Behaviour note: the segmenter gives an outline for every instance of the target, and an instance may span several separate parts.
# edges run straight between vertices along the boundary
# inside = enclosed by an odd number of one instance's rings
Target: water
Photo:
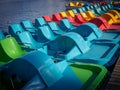
[[[19,23],[23,20],[27,20],[28,19],[32,21],[34,23],[35,18],[40,17],[44,15],[50,15],[50,16],[55,13],[62,12],[60,11],[65,11],[65,8],[66,0],[0,0],[0,29],[6,31],[8,31],[8,27],[10,24]]]

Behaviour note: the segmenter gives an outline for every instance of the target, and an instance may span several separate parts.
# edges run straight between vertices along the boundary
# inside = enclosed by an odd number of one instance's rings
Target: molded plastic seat
[[[76,10],[80,13],[85,12],[81,9],[83,8],[79,8]]]
[[[14,61],[9,63],[7,66],[9,68],[4,68],[3,71],[6,72],[1,74],[3,75],[0,75],[2,77],[4,76],[1,81],[1,84],[5,84],[3,85],[6,86],[9,84],[3,83],[3,81],[9,82],[8,81],[3,79],[6,78],[5,73],[11,78],[13,84],[17,89],[28,90],[32,89],[55,90],[61,90],[59,89],[66,90],[85,89],[91,90],[98,89],[98,87],[102,87],[100,83],[102,83],[107,80],[103,77],[107,77],[108,72],[106,68],[102,66],[93,64],[76,63],[72,63],[68,65],[66,61],[62,61],[55,63],[53,61],[49,56],[43,53],[38,51],[34,51],[27,54],[26,55],[14,60]],[[20,83],[18,88],[15,82],[15,81]],[[20,88],[20,84],[23,84],[22,86]],[[25,82],[24,84],[21,82],[23,81]],[[16,77],[13,76],[15,75]],[[21,66],[22,64],[22,68]],[[48,73],[49,71],[49,75]],[[19,78],[19,82],[18,80]],[[14,68],[15,67],[17,68]]]
[[[106,6],[108,5],[104,5],[104,6],[107,11],[111,10]]]
[[[80,22],[78,18],[78,21],[76,17],[73,18],[70,16],[65,17],[67,18],[70,23],[72,23],[72,25],[77,26],[78,26],[83,23],[81,21]]]
[[[102,32],[95,24],[91,23],[87,23],[83,24],[80,26],[75,30],[74,31],[78,33],[82,36],[83,36],[84,39],[84,35],[85,37],[86,35],[85,40],[88,39],[87,41],[94,40],[92,41],[96,40],[94,41],[98,41],[102,43],[106,42],[104,43],[108,42],[106,43],[110,42],[111,44],[111,42],[116,44],[120,44],[120,32],[118,31],[110,31]],[[94,35],[95,36],[91,36],[91,39],[89,35],[91,35],[92,32]]]
[[[25,20],[21,22],[21,26],[23,27],[25,31],[29,31],[32,35],[34,38],[35,39],[37,39],[37,32],[36,34],[37,29],[35,28],[30,20]]]
[[[60,22],[58,21],[62,20],[62,18],[60,14],[58,13],[56,13],[52,15],[52,16],[53,21]]]
[[[25,31],[20,33],[19,32],[18,36],[20,40],[20,43],[26,46],[28,46],[28,48],[32,49],[35,50],[33,49],[38,49],[43,47],[43,43],[40,43],[36,41],[28,31]]]
[[[71,24],[68,20],[69,19],[62,19],[60,22],[60,28],[65,31],[70,31],[75,29],[76,27]]]
[[[87,11],[85,7],[81,7],[81,9],[84,10],[82,11],[86,13]]]
[[[77,20],[77,18],[75,17],[75,15],[72,10],[70,10],[67,12],[67,14],[65,12],[61,12],[62,18],[64,19],[64,18],[67,18],[69,20],[69,22],[71,22],[74,26],[79,26],[82,22],[79,21],[79,20]],[[61,19],[61,20],[63,20],[60,18],[59,20]],[[60,17],[60,16],[59,17]]]
[[[116,11],[120,12],[120,8],[115,7],[111,4],[107,4],[107,7],[111,10],[118,10]]]
[[[91,10],[90,7],[91,6],[85,6],[85,9],[88,10],[86,11]]]
[[[60,28],[57,24],[56,22],[51,22],[49,23],[48,24],[48,25],[54,33],[59,35],[62,34],[67,33],[65,32],[61,29]]]
[[[54,40],[54,43],[53,41],[50,47],[49,47],[51,51],[55,51],[54,52],[55,57],[60,58],[64,60],[72,61],[74,62],[78,61],[76,62],[94,63],[106,66],[107,67],[108,67],[114,64],[117,59],[119,55],[115,55],[117,52],[119,48],[119,45],[118,44],[110,43],[103,43],[99,42],[92,44],[93,45],[89,47],[82,37],[79,34],[71,32],[72,33],[67,33],[61,36],[60,36]],[[57,43],[59,43],[59,45],[59,46],[55,48],[53,47],[56,43],[58,45]],[[66,42],[69,42],[69,44],[66,44]],[[64,44],[64,46],[60,45],[60,44]],[[61,52],[59,55],[58,51]],[[64,48],[64,47],[68,47],[69,48]],[[56,56],[55,54],[56,52]]]
[[[115,22],[113,20],[111,16],[112,15],[108,15],[111,13],[106,13],[100,16],[105,19],[106,19],[107,22],[111,25]]]
[[[63,17],[61,18],[66,18],[67,16],[66,12],[60,12],[60,15]]]
[[[101,15],[105,13],[106,12],[102,11],[100,7],[98,8],[94,8],[94,11],[99,15]]]
[[[101,16],[101,17],[105,18],[108,22],[110,25],[115,24],[120,24],[120,20],[118,20],[110,13],[106,13]]]
[[[90,19],[96,18],[97,16],[96,15],[91,12],[93,11],[87,11],[86,14]]]
[[[19,57],[25,54],[27,52],[23,50],[22,49],[15,39],[14,37],[7,37],[7,38],[0,40],[0,51],[1,49],[0,54],[0,59],[1,57],[0,61],[2,62],[6,62]]]
[[[78,14],[77,9],[73,9],[71,10],[75,13],[73,14]]]
[[[105,19],[101,17],[96,17],[98,18],[95,18],[89,21],[90,22],[95,24],[95,26],[96,24],[98,28],[103,31],[106,31],[110,26],[106,20]]]
[[[45,20],[47,22],[52,22],[53,21],[51,17],[49,15],[46,15],[42,16]]]
[[[82,18],[77,18],[81,16],[76,16],[76,14],[73,14],[75,13],[71,10],[68,10],[67,13],[68,17],[67,17],[70,22],[75,26],[78,26],[83,23],[80,19]]]
[[[70,16],[74,18],[75,16],[74,12],[71,10],[69,10],[66,12],[67,16]]]
[[[25,31],[21,26],[20,24],[13,24],[9,26],[9,34],[10,34],[18,40],[19,40],[17,34],[21,32]]]
[[[77,23],[74,19],[74,18],[70,16],[66,16],[68,15],[64,12],[60,12],[63,14],[59,15],[61,14],[53,14],[53,20],[59,22],[61,22],[59,21],[65,18],[67,18],[73,25],[78,26],[81,24],[79,23]],[[61,16],[62,15],[64,16]]]
[[[22,27],[26,30],[32,33],[35,33],[37,29],[35,28],[30,20],[25,20],[21,22]]]
[[[0,32],[0,40],[4,38],[5,38],[5,36],[2,31],[1,29]]]
[[[111,10],[112,8],[110,4],[105,5]]]
[[[107,30],[113,31],[113,32],[117,30],[118,32],[120,29],[120,25],[109,25],[107,21],[105,21],[107,20],[101,17],[97,17],[99,18],[96,18],[92,20],[89,21],[97,25],[100,30],[105,31],[109,31]],[[97,22],[96,23],[96,21],[97,21]]]
[[[75,5],[72,1],[71,3],[70,1],[69,6],[75,6]]]
[[[83,13],[80,13],[84,19],[88,21],[91,20],[86,14],[87,13],[81,12]]]
[[[48,23],[43,19],[45,18],[39,17],[41,18],[36,18],[35,21],[35,27],[37,27],[38,29],[38,27],[46,25]]]
[[[75,21],[81,23],[81,22],[84,23],[88,21],[84,19],[81,14],[76,14],[75,17]]]
[[[37,32],[38,34],[38,39],[37,39],[39,42],[46,43],[46,42],[54,40],[57,36],[58,35],[54,35],[54,34],[50,28],[50,27],[46,25],[44,26],[39,27]]]
[[[102,11],[107,12],[106,8],[103,6],[101,6],[101,10],[104,10]]]
[[[115,10],[111,10],[107,13],[111,13],[113,15],[115,15],[113,16],[117,19],[120,19],[120,14]]]
[[[88,6],[91,8],[89,9],[94,9],[94,6],[92,5]]]

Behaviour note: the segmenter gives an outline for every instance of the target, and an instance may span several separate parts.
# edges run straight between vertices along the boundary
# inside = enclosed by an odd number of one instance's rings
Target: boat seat
[[[5,36],[2,30],[0,30],[0,40],[4,38],[5,38]]]
[[[29,31],[32,35],[35,40],[37,40],[37,32],[36,34],[37,28],[36,30],[35,26],[33,26],[32,22],[29,20],[25,20],[20,23],[22,27],[23,27],[25,31]]]
[[[87,13],[81,12],[83,13],[79,13],[81,14],[83,18],[86,18],[84,19],[88,21],[91,20],[86,14]]]
[[[71,24],[68,20],[69,19],[62,19],[60,22],[60,28],[65,31],[71,31],[76,28],[76,27]]]
[[[60,35],[66,33],[66,32],[61,29],[57,24],[56,22],[49,22],[48,25],[54,33]]]
[[[54,34],[49,26],[46,25],[44,26],[39,27],[37,32],[38,34],[38,39],[36,39],[40,42],[45,43],[53,40],[58,36]]]
[[[35,27],[38,28],[38,27],[46,25],[48,23],[43,19],[45,18],[39,17],[41,18],[36,18],[35,21]]]
[[[61,46],[57,47],[54,49],[54,43],[64,43],[69,40],[69,42],[70,42],[72,43],[68,45],[73,45],[73,47],[71,47],[71,49],[66,48],[62,54],[58,54],[54,57],[62,58],[61,59],[69,61],[78,62],[93,63],[106,66],[107,67],[108,67],[114,64],[117,59],[119,55],[117,53],[117,56],[114,55],[118,52],[119,46],[118,44],[110,43],[105,42],[107,43],[105,43],[97,42],[93,44],[90,46],[88,46],[86,42],[80,35],[76,33],[70,32],[58,37],[58,39],[57,37],[53,43],[52,41],[52,44],[50,48],[52,50],[57,52],[57,50],[62,48],[63,46],[59,45]],[[65,47],[67,47],[67,44],[64,44],[64,48]],[[67,54],[66,52],[67,49]]]
[[[75,16],[74,12],[71,10],[69,10],[66,12],[67,16],[70,16],[74,18]]]
[[[96,18],[97,16],[96,15],[91,12],[93,11],[87,11],[86,14],[90,19]]]
[[[66,18],[67,16],[66,12],[62,11],[64,12],[60,12],[60,14],[62,18]]]
[[[52,17],[53,21],[58,22],[61,20],[62,20],[62,18],[60,14],[58,13],[56,13],[52,15]]]
[[[26,51],[22,49],[18,43],[15,39],[14,37],[9,37],[5,38],[1,40],[0,41],[0,50],[1,48],[0,55],[0,59],[1,57],[0,61],[3,62],[7,62],[11,60],[15,59],[22,56],[22,55],[26,54]]]
[[[41,48],[43,48],[43,43],[38,42],[34,39],[30,33],[31,32],[25,31],[20,33],[19,32],[18,36],[20,40],[20,43],[25,46],[26,46],[31,49],[35,50]]]
[[[106,78],[103,77],[107,77],[108,73],[107,69],[105,67],[98,65],[94,64],[78,63],[70,63],[70,64],[65,61],[61,61],[55,62],[54,61],[50,56],[39,51],[31,51],[33,52],[29,52],[25,55],[19,58],[18,58],[11,62],[6,65],[9,68],[3,68],[2,71],[4,72],[0,72],[0,76],[2,77],[4,76],[1,81],[2,87],[7,86],[11,79],[12,80],[12,84],[18,89],[26,90],[35,89],[39,89],[56,90],[60,90],[58,89],[67,90],[82,89],[86,89],[90,90],[97,89],[103,85],[100,84],[106,81]],[[5,74],[7,74],[8,77],[7,78]],[[17,83],[19,83],[18,87],[17,84]],[[5,83],[3,82],[6,81]],[[21,66],[22,64],[22,68]],[[48,73],[49,71],[49,75]],[[15,67],[17,68],[14,68]],[[34,83],[35,82],[37,83]]]
[[[45,20],[47,22],[52,22],[53,21],[51,17],[49,15],[46,15],[42,16]]]

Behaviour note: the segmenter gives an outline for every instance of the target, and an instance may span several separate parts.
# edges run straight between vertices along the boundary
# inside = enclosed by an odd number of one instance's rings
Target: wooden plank
[[[119,59],[118,59],[113,71],[110,79],[107,85],[106,90],[120,90],[120,56]]]

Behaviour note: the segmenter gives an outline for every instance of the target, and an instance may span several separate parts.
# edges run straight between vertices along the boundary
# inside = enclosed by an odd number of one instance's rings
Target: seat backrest
[[[93,5],[90,5],[90,9],[95,9]]]
[[[57,24],[56,22],[49,22],[48,25],[51,29],[51,30],[55,31],[53,30],[57,31],[60,31],[61,30]]]
[[[51,17],[49,15],[45,15],[43,16],[42,16],[46,22],[52,22],[53,21]]]
[[[79,27],[79,28],[84,27],[85,27],[85,28],[90,30],[90,32],[94,32],[94,34],[96,37],[97,38],[101,37],[102,36],[102,32],[97,26],[97,25],[89,22],[87,23],[85,23],[80,26]],[[87,33],[87,30],[86,31]]]
[[[100,30],[104,31],[110,27],[110,26],[107,21],[103,18],[102,17],[98,17],[96,18],[95,18],[89,21],[90,22],[96,24],[94,25],[98,25],[97,26]]]
[[[97,6],[100,7],[100,4],[98,2]]]
[[[5,36],[2,31],[1,29],[0,32],[0,40],[4,38],[5,38]]]
[[[81,2],[77,5],[81,7],[85,5],[83,2]]]
[[[84,8],[86,7],[81,7],[84,12],[88,11]]]
[[[65,17],[70,21],[68,22],[74,23],[74,21],[75,21],[73,17],[69,16]]]
[[[101,17],[98,18],[103,22],[104,22],[104,26],[106,27],[107,30],[110,26],[109,23],[106,21],[107,20]]]
[[[106,13],[100,16],[105,19],[106,19],[106,21],[110,24],[108,25],[112,25],[114,22],[110,14],[108,13]]]
[[[39,17],[41,18],[36,18],[35,21],[35,27],[39,27],[47,24],[47,22],[43,19],[45,18]]]
[[[110,9],[112,9],[112,6],[109,4],[107,4],[107,7]]]
[[[32,36],[30,32],[26,31],[23,32],[18,34],[20,40],[22,44],[29,47],[30,48],[35,48],[33,49],[40,48],[41,47],[40,43],[39,43],[36,41],[35,40]]]
[[[54,34],[50,28],[49,26],[45,25],[46,26],[42,26],[38,28],[38,40],[40,40],[44,42],[50,41],[55,39],[56,38]]]
[[[19,57],[25,54],[26,52],[24,50],[23,51],[19,44],[17,42],[14,37],[7,37],[7,38],[3,39],[0,41],[0,45],[1,45],[3,51],[0,52],[0,56],[4,56],[4,54],[6,54],[6,57],[3,57],[3,61],[6,58],[9,60],[11,59],[11,60]],[[1,55],[2,53],[3,55]],[[9,58],[7,58],[8,56]],[[1,57],[2,58],[2,57]]]
[[[75,21],[80,22],[78,23],[83,23],[88,22],[80,15],[82,14],[76,14],[75,17]]]
[[[106,10],[108,10],[110,9],[105,5],[104,6]]]
[[[52,58],[48,56],[48,55],[37,50],[35,51],[29,52],[25,55],[21,57],[16,59],[12,62],[8,64],[9,69],[6,69],[9,71],[5,72],[12,77],[12,75],[16,75],[17,78],[18,76],[20,80],[27,82],[27,84],[21,89],[27,90],[25,89],[30,89],[31,87],[31,83],[32,83],[38,79],[41,80],[37,82],[39,83],[38,85],[42,83],[42,90],[45,87],[49,87],[54,84],[60,79],[62,78],[62,73],[65,68],[68,65],[66,64],[65,66],[65,64],[61,62],[61,63],[57,65],[53,62],[55,61],[51,59]],[[59,65],[61,65],[62,63],[65,67],[61,69],[61,67],[58,68]],[[49,70],[49,75],[47,75],[47,74]],[[52,82],[51,80],[52,78]]]
[[[75,5],[72,1],[71,3],[70,1],[69,6],[75,6]]]
[[[58,13],[56,13],[52,15],[53,22],[54,21],[60,22],[58,21],[62,20],[62,18],[60,14]]]
[[[92,18],[95,18],[97,16],[91,12],[93,11],[87,11],[86,14]]]
[[[66,12],[60,12],[60,15],[63,17],[61,18],[66,18],[67,16]]]
[[[117,20],[114,15],[110,13],[105,13],[107,14],[111,17],[114,23],[118,22],[117,21]]]
[[[69,19],[62,19],[60,22],[60,28],[66,31],[67,30],[73,29],[72,28],[72,24],[67,20]]]
[[[87,10],[91,10],[90,7],[91,6],[86,6],[85,9]]]
[[[76,10],[80,13],[85,12],[81,9],[83,8],[79,8]]]
[[[93,7],[97,9],[98,8],[97,4],[92,5],[95,6]]]
[[[9,33],[16,38],[17,38],[17,34],[24,31],[24,30],[20,24],[13,24],[9,26]]]
[[[75,16],[74,12],[71,10],[69,10],[66,12],[67,16],[70,16],[74,18]]]
[[[79,6],[80,3],[77,1],[75,2],[75,6]]]
[[[72,48],[74,47],[72,46],[77,46],[80,52],[83,53],[85,53],[88,49],[89,51],[89,47],[85,41],[79,34],[73,32],[70,32],[66,33],[61,36],[60,36],[54,40],[53,45],[52,44],[51,49],[55,50],[54,49],[61,51],[59,50],[64,50],[67,54],[71,49]],[[57,47],[54,47],[55,46]]]
[[[91,23],[85,23],[83,24],[82,24],[75,29],[74,32],[79,33],[85,40],[86,42],[87,40],[88,45],[91,45],[91,41],[100,37],[101,37],[102,33],[102,31],[98,29],[99,28],[95,25]]]
[[[111,13],[113,15],[115,15],[113,16],[117,19],[120,18],[120,13],[119,15],[118,11],[114,10],[111,10],[107,13]]]
[[[83,15],[81,16],[87,20],[88,19],[89,19],[87,15],[85,14],[87,13],[83,13],[83,12],[79,14]]]
[[[107,11],[106,10],[104,6],[101,6],[101,8],[103,11]]]
[[[78,14],[77,9],[73,9],[71,10],[75,13],[73,14],[77,14],[77,12]]]
[[[30,20],[25,20],[21,22],[21,26],[26,30],[31,32],[35,32],[35,28]]]

